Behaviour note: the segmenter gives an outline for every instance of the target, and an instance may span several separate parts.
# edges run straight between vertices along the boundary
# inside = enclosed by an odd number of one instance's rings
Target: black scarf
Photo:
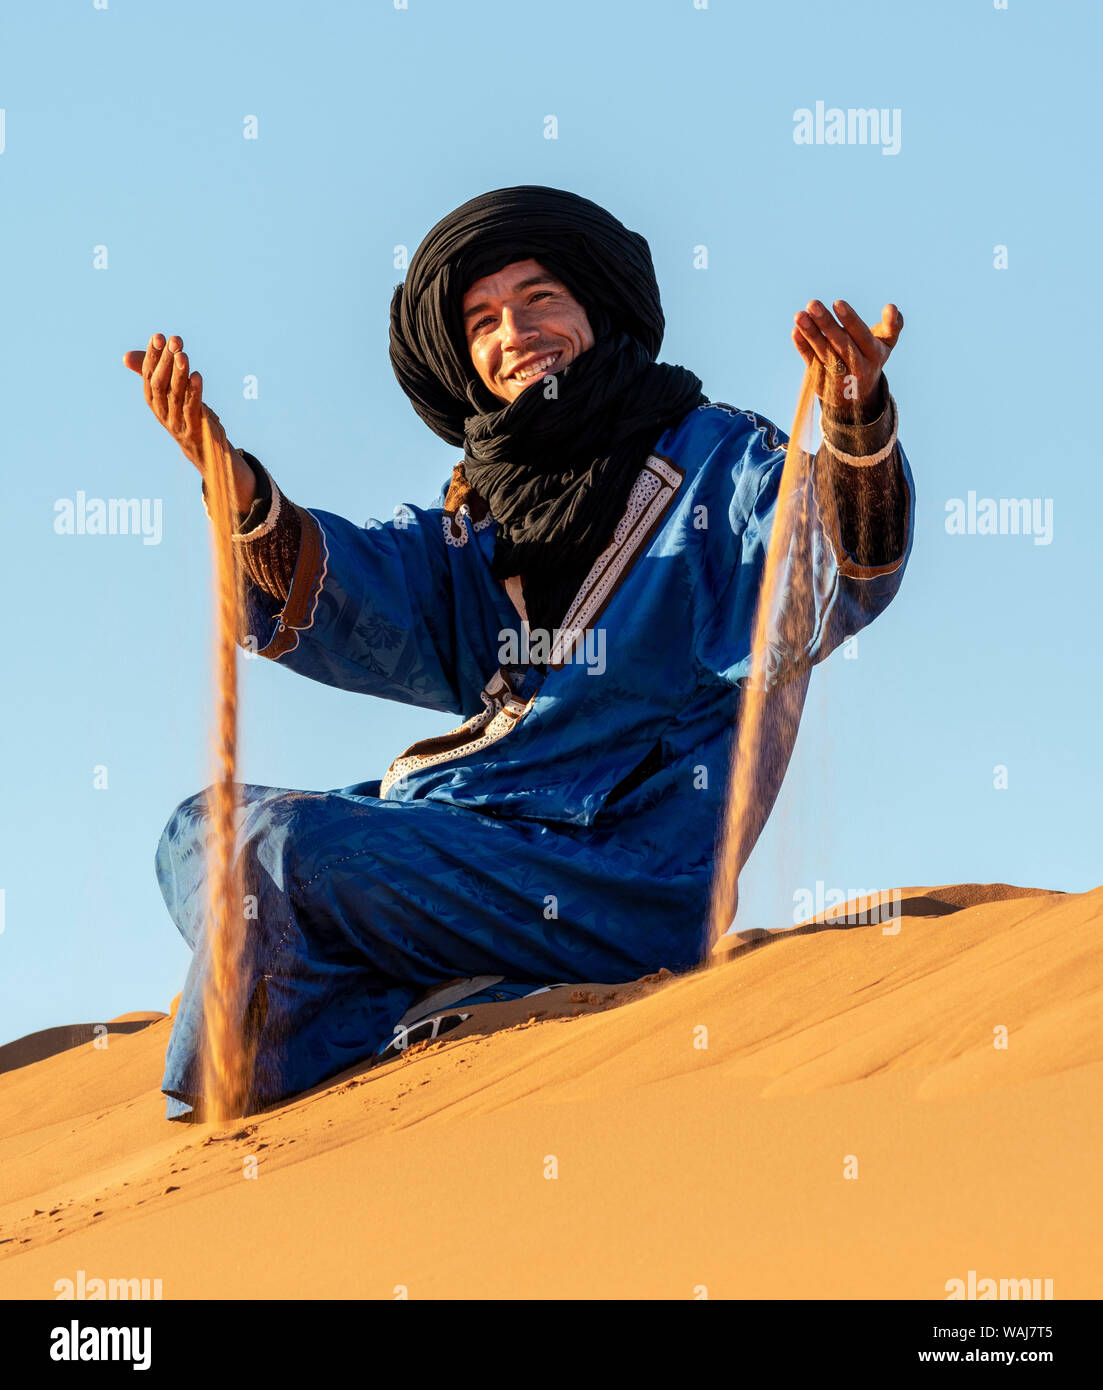
[[[562,190],[524,186],[481,195],[447,216],[424,238],[392,300],[390,354],[397,378],[419,414],[440,437],[465,448],[444,508],[450,512],[467,500],[475,520],[488,509],[501,526],[492,569],[502,578],[521,573],[530,627],[555,629],[594,561],[609,542],[645,458],[662,432],[704,401],[700,379],[686,369],[655,362],[665,325],[648,243],[594,203]],[[562,282],[587,312],[595,343],[555,374],[556,394],[549,400],[541,380],[507,404],[484,388],[471,362],[462,321],[462,294],[476,280],[529,257]]]

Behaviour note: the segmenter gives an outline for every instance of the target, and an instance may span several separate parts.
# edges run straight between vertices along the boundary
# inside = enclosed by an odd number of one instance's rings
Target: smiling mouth
[[[561,351],[555,351],[509,374],[506,379],[511,382],[524,383],[546,373],[556,364],[562,355]]]

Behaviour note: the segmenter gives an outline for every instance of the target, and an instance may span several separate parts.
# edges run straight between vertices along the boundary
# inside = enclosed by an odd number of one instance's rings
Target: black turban
[[[421,418],[442,438],[465,449],[448,497],[487,506],[501,527],[493,568],[500,577],[521,573],[530,626],[553,630],[613,532],[644,460],[660,434],[703,400],[700,380],[687,369],[656,363],[665,324],[648,243],[595,203],[569,192],[540,186],[521,186],[483,194],[450,213],[431,229],[412,258],[405,283],[395,288],[390,315],[390,357],[397,379]],[[538,382],[507,404],[484,387],[471,361],[462,316],[463,295],[473,282],[530,257],[563,283],[585,310],[596,342],[555,373],[558,393],[550,400]]]

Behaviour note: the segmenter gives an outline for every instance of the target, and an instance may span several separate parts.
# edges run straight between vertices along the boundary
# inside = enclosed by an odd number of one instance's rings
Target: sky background
[[[396,245],[412,249],[437,218],[476,193],[521,182],[563,186],[600,202],[650,241],[668,320],[661,360],[692,366],[710,396],[790,425],[803,367],[788,334],[807,299],[847,297],[871,323],[891,299],[906,325],[888,372],[917,489],[916,541],[900,593],[847,660],[837,651],[814,675],[798,746],[776,809],[742,880],[740,926],[786,926],[799,892],[995,880],[1080,892],[1100,883],[1100,566],[1098,57],[1103,25],[1091,0],[835,0],[707,0],[560,0],[552,7],[472,0],[276,3],[38,0],[0,14],[0,451],[5,612],[0,1042],[51,1025],[170,1005],[189,960],[155,884],[153,850],[175,805],[208,783],[212,621],[208,532],[197,473],[154,419],[121,355],[158,331],[179,334],[232,441],[259,456],[294,501],[361,521],[434,500],[458,456],[424,427],[397,386],[386,353]],[[402,748],[458,720],[332,689],[264,661],[243,662],[241,781],[322,790],[380,776]],[[795,110],[826,106],[899,109],[901,149],[794,144]],[[1054,537],[946,534],[946,504],[968,495],[1052,499]],[[55,502],[86,496],[161,499],[163,537],[56,535]],[[258,377],[258,399],[243,398],[245,376]]]

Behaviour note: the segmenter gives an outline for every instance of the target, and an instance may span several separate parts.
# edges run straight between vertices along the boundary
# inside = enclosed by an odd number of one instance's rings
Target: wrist
[[[234,495],[234,503],[240,518],[249,512],[259,492],[257,475],[247,459],[233,446],[227,442],[231,455],[231,466]],[[201,464],[197,461],[196,466],[200,470],[202,478],[202,497],[206,508],[208,503],[209,491],[207,480],[203,474]]]
[[[897,439],[898,423],[895,402],[890,393],[886,408],[872,424],[845,424],[825,418],[823,422],[823,447],[836,465],[860,468],[875,467],[895,453]]]
[[[879,375],[876,385],[865,399],[839,402],[834,403],[821,400],[821,410],[823,418],[834,424],[841,424],[851,427],[865,427],[878,423],[884,415],[888,404],[889,395],[885,376],[883,372]]]
[[[231,445],[234,484],[238,511],[243,514],[249,511],[257,494],[257,479],[252,467],[237,449]]]

